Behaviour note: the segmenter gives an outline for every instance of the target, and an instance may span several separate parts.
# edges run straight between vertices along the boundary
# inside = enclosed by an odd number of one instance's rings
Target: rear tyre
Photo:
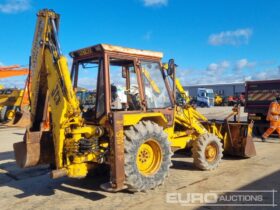
[[[125,183],[130,191],[145,191],[156,187],[164,183],[164,181],[168,175],[169,169],[172,164],[171,159],[172,154],[167,135],[160,126],[153,122],[149,121],[142,121],[135,125],[124,131],[125,135]]]
[[[220,163],[223,156],[223,149],[221,141],[218,137],[210,133],[206,133],[206,134],[199,136],[198,139],[193,142],[193,146],[192,150],[194,165],[198,168],[202,170],[212,170],[216,168],[217,168]]]

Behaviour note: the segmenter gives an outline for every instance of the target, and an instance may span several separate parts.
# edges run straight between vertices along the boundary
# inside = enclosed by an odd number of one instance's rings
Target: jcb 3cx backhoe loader
[[[162,53],[126,48],[104,44],[100,44],[69,53],[73,59],[71,74],[68,69],[66,58],[61,53],[58,38],[59,15],[49,10],[43,10],[38,13],[36,29],[32,50],[31,63],[31,126],[26,131],[23,142],[14,144],[15,157],[18,165],[22,167],[29,167],[41,164],[52,164],[57,168],[51,172],[51,177],[56,178],[64,176],[75,178],[84,178],[90,169],[102,163],[110,165],[110,182],[102,184],[102,188],[109,191],[117,191],[126,188],[132,191],[143,191],[155,188],[163,183],[167,176],[171,165],[172,150],[183,149],[189,146],[193,146],[193,156],[195,165],[204,170],[210,170],[217,167],[222,157],[222,152],[247,157],[254,156],[255,152],[251,137],[251,128],[248,124],[232,123],[208,123],[206,118],[199,114],[193,107],[176,104],[175,64],[171,59],[167,70],[163,68],[161,63]],[[78,86],[79,79],[78,75],[85,68],[89,71],[98,71],[97,84],[92,84],[97,91],[95,106],[85,112],[81,112],[75,92]],[[119,97],[117,84],[112,82],[124,81],[125,97]],[[50,127],[43,126],[49,118]],[[205,125],[200,123],[199,119],[204,119]]]

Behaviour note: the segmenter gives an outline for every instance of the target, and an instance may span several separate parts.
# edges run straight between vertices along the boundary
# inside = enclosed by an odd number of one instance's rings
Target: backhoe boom
[[[45,156],[47,164],[52,160],[58,169],[64,171],[63,175],[75,177],[82,177],[86,175],[87,169],[84,159],[93,160],[96,158],[95,154],[91,154],[84,158],[79,157],[75,161],[77,149],[80,140],[84,138],[90,138],[101,135],[101,130],[94,126],[84,126],[78,101],[72,86],[67,60],[61,53],[57,35],[57,31],[59,20],[59,15],[49,10],[43,10],[38,13],[36,28],[33,42],[31,62],[31,77],[32,81],[31,88],[31,127],[26,131],[25,140],[26,144],[19,146],[15,143],[15,153],[21,154],[20,150],[23,146],[27,149],[30,142],[38,151],[40,148],[40,144],[46,144],[46,147],[53,147],[55,154],[41,152],[36,157],[32,156],[26,158],[26,162],[20,162],[19,165],[26,167],[36,165],[45,160],[41,156]],[[49,131],[45,130],[43,125],[44,121],[48,120],[49,109],[51,109],[51,120],[52,126]],[[80,166],[84,169],[77,172],[76,168]],[[51,141],[45,136],[52,137]],[[25,161],[21,159],[16,159],[19,161]],[[65,154],[65,149],[69,152]]]

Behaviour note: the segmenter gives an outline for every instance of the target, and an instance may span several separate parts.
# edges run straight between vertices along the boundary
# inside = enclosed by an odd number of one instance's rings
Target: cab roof
[[[70,56],[73,58],[78,57],[90,56],[90,55],[95,53],[96,52],[105,52],[120,53],[124,54],[141,56],[146,57],[161,58],[163,57],[163,53],[154,51],[145,50],[129,48],[118,46],[111,45],[107,44],[98,44],[93,46],[85,48],[70,52]]]

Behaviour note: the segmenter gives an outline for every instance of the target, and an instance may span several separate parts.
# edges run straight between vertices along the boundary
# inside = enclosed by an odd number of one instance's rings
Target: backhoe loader
[[[1,122],[6,121],[8,121],[14,118],[14,115],[19,106],[20,106],[24,91],[20,89],[10,88],[6,88],[8,89],[4,89],[0,90],[0,120]]]
[[[59,15],[51,10],[40,10],[38,15],[31,55],[31,62],[30,69],[32,82],[30,92],[30,102],[31,126],[26,131],[23,142],[13,144],[17,164],[22,167],[30,167],[42,164],[50,164],[56,168],[51,172],[51,178],[58,178],[64,176],[75,178],[83,178],[88,174],[89,170],[103,163],[110,165],[110,181],[101,185],[102,189],[115,192],[126,188],[132,191],[143,191],[155,188],[163,183],[168,174],[171,163],[172,150],[183,149],[192,145],[194,162],[196,166],[203,170],[211,170],[218,166],[224,153],[248,157],[254,156],[255,152],[251,137],[251,128],[248,124],[232,123],[220,123],[209,122],[192,107],[186,104],[177,104],[176,97],[179,82],[176,83],[176,75],[174,60],[170,60],[167,69],[163,68],[161,60],[164,54],[157,52],[127,48],[105,44],[99,44],[71,52],[70,55],[73,59],[71,72],[69,71],[66,58],[61,51],[58,38]],[[81,110],[75,91],[78,87],[80,82],[79,75],[85,69],[95,75],[92,81],[92,89],[96,89],[96,97],[95,104],[87,110]],[[43,126],[49,120],[49,126]]]
[[[27,99],[28,92],[27,90],[27,85],[27,81],[24,90],[13,88],[7,88],[0,90],[0,120],[2,125],[9,126],[14,126],[25,127],[28,125],[29,119],[27,110],[28,110],[29,102]],[[22,68],[18,65],[14,65],[10,66],[0,66],[0,78],[5,78],[17,76],[28,75],[29,70],[25,68]],[[28,82],[28,77],[27,80]]]

